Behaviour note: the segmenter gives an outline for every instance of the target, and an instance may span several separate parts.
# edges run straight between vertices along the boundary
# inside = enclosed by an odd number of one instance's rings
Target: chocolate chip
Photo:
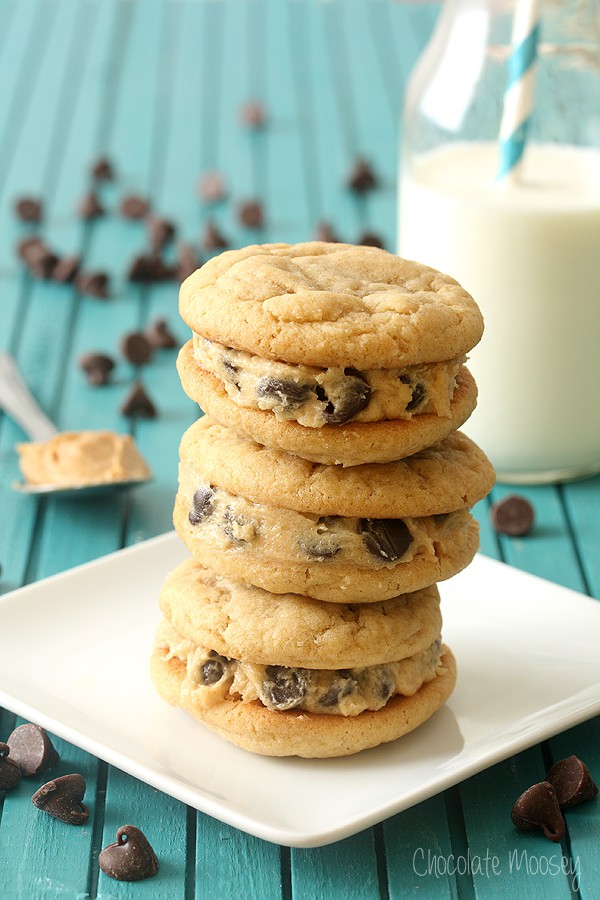
[[[29,265],[35,262],[41,256],[48,252],[48,248],[42,239],[36,236],[31,236],[20,241],[17,246],[17,252],[22,261]]]
[[[321,560],[332,558],[341,550],[339,543],[332,537],[328,539],[317,539],[313,540],[307,539],[300,539],[299,544],[303,551],[309,556]]]
[[[88,820],[89,814],[88,808],[82,803],[86,787],[85,779],[79,774],[68,774],[57,778],[47,783],[34,793],[32,800],[33,804],[53,817],[70,824],[77,825],[83,824]]]
[[[101,869],[105,874],[114,879],[127,882],[139,881],[155,875],[159,867],[158,860],[153,849],[144,834],[137,828],[131,825],[124,825],[119,828],[116,834],[117,839],[115,843],[109,845],[100,852],[98,862]]]
[[[147,364],[151,360],[153,353],[153,347],[144,333],[139,331],[135,331],[124,335],[120,343],[120,349],[122,354],[128,362],[134,365],[139,366]]]
[[[86,220],[90,220],[103,216],[105,211],[97,195],[94,191],[90,191],[81,198],[78,205],[78,212],[81,217]]]
[[[221,233],[217,226],[212,220],[207,220],[201,239],[201,244],[206,250],[211,251],[228,248],[229,244],[227,238]]]
[[[343,384],[340,398],[333,402],[320,385],[316,389],[317,398],[326,404],[323,414],[324,421],[328,424],[337,425],[344,424],[369,405],[371,394],[371,388],[359,371],[351,367],[344,369],[345,380]]]
[[[241,225],[248,228],[254,228],[259,229],[264,226],[264,216],[262,204],[259,201],[253,200],[240,203],[238,207],[238,219]]]
[[[385,249],[385,245],[383,241],[380,236],[373,232],[366,231],[359,238],[357,242],[359,245],[366,246],[374,247],[382,249]]]
[[[92,272],[82,272],[76,278],[75,282],[77,287],[81,294],[99,299],[105,299],[109,296],[110,280],[109,276],[106,272],[100,271],[94,271]]]
[[[0,794],[12,789],[19,783],[22,773],[20,767],[14,760],[10,758],[10,748],[8,744],[0,742]]]
[[[210,657],[202,665],[200,671],[200,681],[202,685],[209,686],[218,683],[222,678],[225,672],[228,661],[225,657],[218,655],[215,651],[211,651]]]
[[[362,158],[357,158],[354,162],[349,176],[347,180],[347,185],[349,189],[358,194],[363,194],[377,187],[377,179],[373,170],[369,162]]]
[[[374,557],[388,561],[394,561],[399,559],[406,553],[412,542],[412,534],[403,519],[360,519],[358,531],[362,534],[365,547]]]
[[[127,882],[140,881],[155,875],[159,867],[158,860],[153,849],[144,834],[138,829],[131,825],[124,825],[119,828],[116,835],[117,839],[115,843],[109,845],[100,852],[98,860],[100,868],[105,874],[114,879]]]
[[[512,536],[524,536],[530,532],[534,523],[534,509],[525,497],[515,494],[511,494],[493,504],[490,510],[492,525],[497,532]]]
[[[393,695],[395,688],[395,683],[391,675],[387,669],[380,667],[376,674],[377,684],[377,692],[382,700],[386,701]],[[371,673],[372,676],[375,673]]]
[[[412,387],[412,399],[407,403],[406,408],[407,411],[412,412],[416,410],[423,402],[426,396],[426,387],[420,382],[413,384],[412,379],[407,375],[404,374],[399,376],[401,382]]]
[[[329,242],[339,242],[339,237],[329,223],[325,221],[321,221],[317,223],[313,239],[316,241]]]
[[[17,200],[14,207],[16,214],[21,221],[32,223],[39,223],[43,217],[43,205],[40,199],[29,197],[24,197]]]
[[[153,253],[157,253],[161,250],[175,237],[176,231],[175,225],[167,219],[156,217],[152,217],[148,219],[148,229],[150,242]]]
[[[178,342],[171,332],[165,319],[159,318],[151,323],[146,330],[145,334],[152,347],[158,349],[170,349],[178,346]]]
[[[295,410],[308,400],[311,394],[311,390],[309,385],[283,379],[279,379],[267,376],[264,376],[259,379],[256,392],[258,399],[262,399],[274,401],[285,409]]]
[[[91,171],[92,177],[97,181],[113,181],[115,177],[115,174],[113,166],[110,160],[105,157],[101,157],[92,164]]]
[[[135,382],[131,390],[123,402],[120,409],[123,415],[130,417],[137,417],[147,419],[157,418],[158,413],[157,409],[140,382]]]
[[[518,798],[513,807],[511,817],[515,826],[524,831],[531,831],[542,830],[545,836],[558,843],[562,838],[565,831],[565,823],[560,810],[555,790],[549,782],[544,781],[534,785],[528,789]]]
[[[98,386],[106,384],[110,379],[110,375],[115,367],[115,363],[113,359],[105,354],[93,352],[88,352],[80,357],[79,362],[79,366],[86,374],[88,380],[91,385]]]
[[[192,502],[192,507],[188,515],[189,520],[192,525],[197,525],[212,514],[213,508],[213,503],[214,489],[209,486],[203,486],[195,491]]]
[[[181,283],[198,269],[200,264],[195,251],[192,245],[183,243],[178,247],[178,256],[175,274],[178,281]]]
[[[240,111],[240,117],[244,125],[252,129],[259,129],[265,126],[266,120],[266,116],[265,109],[262,103],[256,100],[252,100],[244,104]]]
[[[58,260],[51,272],[51,279],[59,283],[69,283],[74,280],[79,270],[81,260],[78,255],[64,257]]]
[[[598,794],[598,789],[586,765],[577,756],[572,755],[556,763],[547,773],[546,779],[554,788],[560,808],[564,809],[594,799]]]
[[[235,385],[240,391],[238,375],[241,369],[226,358],[222,358],[221,363],[223,370],[223,377],[229,382]]]
[[[267,666],[265,670],[267,678],[263,683],[262,688],[266,704],[271,708],[282,710],[290,709],[300,705],[307,693],[309,674],[307,670],[280,666]]]
[[[174,267],[167,264],[162,259],[156,252],[151,254],[139,254],[133,258],[128,268],[127,277],[129,281],[139,283],[150,283],[170,280],[176,276],[176,271]]]
[[[121,200],[120,207],[120,214],[125,218],[133,220],[139,220],[146,217],[150,210],[150,204],[147,199],[138,195],[127,195]]]
[[[227,195],[227,187],[225,181],[222,176],[218,171],[208,171],[201,176],[198,186],[198,191],[202,199],[208,203],[215,203],[224,199]]]
[[[34,775],[49,768],[58,762],[59,756],[46,732],[42,727],[32,724],[24,724],[14,729],[7,741],[10,750],[11,758],[19,767],[24,776]]]
[[[354,692],[358,686],[356,680],[347,672],[340,670],[335,676],[328,690],[319,699],[319,705],[326,708],[331,708],[338,705],[340,700]]]
[[[231,506],[227,506],[223,514],[222,528],[227,537],[232,541],[239,544],[251,542],[255,536],[256,532],[255,527],[249,521],[239,514],[234,514]],[[244,529],[243,534],[240,529]]]

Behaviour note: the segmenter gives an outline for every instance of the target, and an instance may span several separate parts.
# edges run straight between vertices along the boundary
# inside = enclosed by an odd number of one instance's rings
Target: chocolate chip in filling
[[[231,506],[227,506],[223,514],[222,527],[224,532],[229,539],[236,543],[248,543],[252,541],[256,535],[256,525],[239,514],[235,514]]]
[[[404,555],[412,543],[412,535],[406,523],[401,519],[360,519],[359,524],[359,531],[363,536],[363,542],[368,551],[376,558],[388,561],[396,561]]]
[[[212,486],[202,486],[196,490],[193,497],[192,506],[188,517],[191,524],[195,525],[199,524],[211,515],[213,510],[213,504],[212,502],[215,490]]]
[[[271,401],[275,401],[285,409],[296,409],[303,405],[309,398],[311,394],[311,390],[309,385],[294,382],[289,380],[281,379],[265,376],[259,380],[257,388],[257,398]]]
[[[199,681],[204,686],[209,686],[218,683],[223,677],[226,672],[229,660],[224,657],[219,655],[214,651],[210,651],[209,658],[201,665],[199,672]]]
[[[343,425],[368,406],[371,395],[371,388],[359,371],[353,368],[344,368],[344,380],[340,385],[335,398],[328,395],[322,386],[318,385],[316,389],[317,398],[326,404],[323,414],[324,421],[328,424]]]
[[[357,690],[358,683],[349,672],[341,670],[336,675],[332,683],[328,689],[319,699],[319,705],[325,708],[331,708],[337,706],[341,700]]]
[[[283,710],[291,709],[301,705],[307,693],[310,674],[308,670],[297,668],[291,668],[280,666],[267,666],[265,672],[267,679],[262,683],[263,701],[268,708]]]
[[[422,383],[418,382],[414,384],[408,375],[403,374],[399,376],[400,380],[403,384],[409,385],[412,389],[412,397],[406,406],[406,410],[409,412],[413,412],[424,402],[426,395],[426,388]]]
[[[235,365],[226,358],[222,358],[221,362],[222,364],[225,379],[234,385],[240,390],[238,379],[238,375],[241,368]]]

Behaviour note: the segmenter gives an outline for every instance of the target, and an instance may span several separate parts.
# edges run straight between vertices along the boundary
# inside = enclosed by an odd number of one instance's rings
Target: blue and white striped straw
[[[504,180],[518,175],[525,148],[533,107],[535,67],[540,30],[539,17],[539,0],[517,0],[512,37],[511,51],[508,63],[508,83],[504,98],[503,109],[499,135],[500,147],[500,160],[498,179]]]

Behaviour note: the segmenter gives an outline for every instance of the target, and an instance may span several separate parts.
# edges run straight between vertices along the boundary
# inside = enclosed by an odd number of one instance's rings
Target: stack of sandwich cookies
[[[273,446],[317,462],[347,466],[370,462],[386,462],[405,457],[444,438],[464,423],[476,404],[476,386],[464,364],[466,353],[480,340],[483,329],[481,314],[471,297],[451,277],[372,247],[313,242],[299,245],[274,244],[228,252],[208,262],[181,285],[180,309],[194,336],[179,353],[178,368],[184,389],[213,419],[264,445]]]
[[[181,288],[181,312],[194,334],[179,355],[178,367],[184,389],[208,414],[185,432],[180,449],[180,475],[174,515],[175,527],[194,557],[170,574],[159,599],[163,615],[152,659],[152,678],[160,694],[239,746],[263,755],[342,756],[395,739],[428,719],[446,701],[457,679],[454,657],[442,642],[438,584],[469,564],[478,546],[478,527],[469,510],[492,489],[493,471],[486,456],[458,429],[474,409],[477,388],[464,365],[466,352],[481,338],[482,319],[475,303],[452,278],[374,248],[313,243],[257,246],[221,254],[188,278]]]

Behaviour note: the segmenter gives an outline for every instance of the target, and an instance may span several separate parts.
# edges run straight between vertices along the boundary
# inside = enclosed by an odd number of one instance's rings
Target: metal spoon
[[[32,441],[45,442],[60,432],[39,407],[22,378],[15,362],[9,354],[0,351],[0,409],[9,415],[23,430]],[[46,485],[27,484],[23,482],[12,482],[12,488],[24,494],[41,495],[61,497],[85,498],[91,496],[96,496],[102,492],[121,490],[143,484],[151,480],[151,476],[141,478],[110,482],[98,482],[82,485]]]

